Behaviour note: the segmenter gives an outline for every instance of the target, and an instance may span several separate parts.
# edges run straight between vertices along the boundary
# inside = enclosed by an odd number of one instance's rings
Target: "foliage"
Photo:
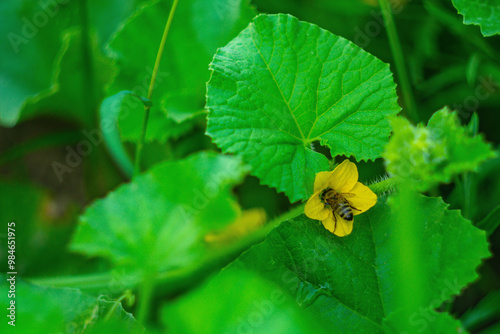
[[[464,24],[472,24],[479,25],[484,36],[491,36],[495,34],[500,34],[500,24],[498,20],[500,16],[500,10],[498,7],[498,3],[493,0],[480,1],[476,0],[475,1],[453,0],[453,5],[457,8],[458,12],[464,16]]]
[[[13,330],[12,319],[21,333],[464,333],[498,333],[500,191],[498,114],[500,81],[498,7],[492,1],[252,0],[110,0],[62,1],[6,0],[1,2],[0,43],[0,217],[1,223],[0,264],[4,270],[0,287],[0,305],[4,312],[1,333]],[[335,216],[347,227],[341,234]]]
[[[200,241],[204,234],[213,229],[220,229],[236,218],[236,213],[229,192],[231,184],[240,181],[244,172],[243,166],[234,158],[201,153],[182,161],[161,163],[151,169],[147,173],[136,177],[130,184],[124,185],[90,206],[82,216],[71,246],[73,250],[94,256],[99,255],[109,258],[115,265],[138,269],[149,274],[188,266],[206,255],[206,249]]]
[[[419,188],[426,190],[440,182],[449,182],[455,174],[472,170],[482,162],[495,155],[490,146],[480,136],[472,138],[468,135],[466,129],[459,126],[456,114],[445,108],[433,114],[426,127],[420,125],[412,126],[405,118],[396,118],[392,120],[392,125],[395,130],[390,142],[387,146],[384,156],[388,172],[404,178],[410,178],[420,181]]]
[[[16,326],[16,330],[23,333],[50,333],[54,332],[77,333],[94,331],[96,326],[105,326],[102,322],[111,323],[116,322],[120,324],[120,328],[130,333],[142,333],[143,329],[135,320],[131,314],[126,312],[120,303],[107,300],[103,297],[95,298],[84,293],[77,289],[41,287],[32,285],[18,280],[16,288],[16,299],[25,303],[18,302],[16,314],[24,321],[19,321]],[[5,309],[10,307],[6,286],[2,286],[1,306]]]
[[[340,333],[354,331],[373,333],[382,332],[382,320],[398,310],[396,285],[397,271],[394,254],[396,250],[391,243],[395,226],[400,223],[386,203],[380,200],[376,207],[359,216],[351,235],[343,238],[333,236],[315,221],[302,215],[283,223],[269,234],[265,242],[254,247],[240,258],[245,266],[254,270],[278,284],[295,298],[299,304],[311,310],[321,322]],[[476,278],[475,267],[488,255],[485,235],[460,216],[458,212],[446,210],[445,204],[440,199],[421,197],[416,202],[418,215],[415,220],[423,225],[423,239],[427,240],[421,251],[426,259],[426,271],[434,273],[422,278],[425,289],[418,293],[428,296],[421,306],[435,307],[459,292],[462,287]],[[463,247],[470,250],[459,258],[455,255]]]
[[[388,66],[348,41],[319,28],[286,15],[259,15],[239,36],[217,52],[211,65],[213,73],[208,84],[207,107],[209,111],[207,132],[224,151],[239,154],[252,166],[253,173],[264,182],[284,192],[293,201],[306,199],[311,192],[315,173],[328,168],[328,160],[316,152],[310,145],[317,140],[330,148],[332,156],[340,154],[352,155],[358,160],[379,158],[390,132],[390,128],[386,117],[400,111],[396,101],[395,87]]]

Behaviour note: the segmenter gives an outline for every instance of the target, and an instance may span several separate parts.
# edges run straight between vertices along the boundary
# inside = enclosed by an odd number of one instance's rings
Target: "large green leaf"
[[[14,126],[18,120],[24,106],[40,97],[51,93],[53,62],[60,49],[61,43],[59,36],[62,30],[69,24],[68,5],[59,5],[56,12],[51,18],[51,6],[40,6],[39,2],[35,0],[26,1],[6,0],[0,2],[0,10],[2,17],[0,24],[0,33],[3,37],[0,41],[1,54],[0,59],[0,99],[1,103],[0,112],[0,124],[4,126]],[[52,18],[57,14],[57,19]]]
[[[132,13],[142,0],[90,0],[83,2],[22,0],[6,0],[1,2],[0,9],[3,18],[0,23],[0,34],[5,37],[0,42],[1,55],[0,60],[0,99],[2,103],[0,110],[0,125],[13,126],[21,119],[37,114],[49,112],[64,117],[82,121],[87,125],[91,122],[98,102],[101,97],[104,85],[110,78],[110,69],[105,58],[99,53],[100,47],[115,31],[121,22]],[[74,31],[83,31],[84,41]],[[96,32],[96,37],[90,38],[91,32]],[[95,92],[88,92],[90,86]]]
[[[10,298],[8,292],[10,287],[4,282],[0,287],[0,305],[4,311],[11,305],[11,300],[14,300],[15,312],[15,329],[17,333],[30,334],[54,334],[61,333],[76,334],[88,330],[101,323],[109,321],[119,321],[123,324],[122,328],[127,330],[127,333],[137,334],[142,332],[142,326],[138,324],[131,314],[126,312],[119,302],[109,301],[101,297],[97,299],[76,289],[43,287],[26,283],[17,276],[15,286],[15,297]],[[13,328],[4,320],[1,325],[5,333],[11,333]],[[4,275],[1,281],[6,282]],[[104,332],[100,333],[114,333],[108,331]]]
[[[23,109],[23,117],[29,117],[42,112],[76,120],[89,127],[94,126],[98,102],[104,98],[104,85],[114,76],[114,69],[109,59],[105,58],[99,49],[96,35],[92,39],[89,49],[92,59],[89,68],[82,64],[83,45],[82,40],[83,36],[79,29],[69,29],[62,35],[62,47],[54,61],[52,86],[48,91]]]
[[[208,333],[319,333],[332,333],[322,328],[307,311],[300,308],[283,288],[276,284],[263,278],[257,274],[243,269],[232,269],[223,271],[210,281],[191,293],[165,306],[162,311],[162,318],[167,328],[173,333]]]
[[[82,217],[71,246],[73,250],[93,256],[103,256],[111,260],[115,265],[126,266],[130,269],[148,271],[149,273],[187,266],[206,255],[207,248],[203,242],[203,235],[211,230],[221,228],[236,218],[236,209],[230,193],[231,186],[242,179],[245,169],[237,158],[207,153],[200,153],[181,161],[161,163],[144,174],[133,179],[131,183],[122,186],[102,200],[98,200],[89,207]]]
[[[245,267],[261,272],[265,276],[283,287],[296,297],[298,303],[310,309],[320,320],[341,333],[383,333],[383,319],[406,305],[398,305],[395,288],[398,268],[404,264],[395,262],[398,250],[393,248],[391,237],[399,222],[395,220],[389,206],[382,200],[372,209],[356,218],[353,233],[345,238],[338,238],[322,227],[321,222],[311,220],[303,215],[283,223],[269,234],[265,242],[252,248],[240,258]],[[476,268],[484,257],[489,256],[485,233],[474,227],[456,211],[449,211],[440,199],[419,196],[414,206],[416,213],[413,218],[422,228],[423,247],[418,250],[426,261],[426,271],[430,274],[422,278],[424,305],[434,308],[460,291],[468,283],[477,278]]]
[[[151,101],[130,91],[122,91],[107,98],[101,104],[99,112],[100,118],[100,128],[104,142],[111,155],[124,174],[130,178],[132,177],[134,166],[122,142],[118,128],[118,121],[121,115],[143,111],[146,106],[151,106]],[[139,129],[142,129],[142,123],[139,123],[134,126]]]
[[[91,306],[95,299],[83,294],[79,290],[73,289],[58,289],[42,287],[25,283],[17,275],[15,285],[15,298],[8,298],[9,285],[6,284],[5,276],[2,276],[2,284],[0,287],[0,305],[4,311],[10,306],[11,300],[14,300],[15,310],[15,329],[20,333],[33,334],[66,332],[67,328],[66,325],[70,325],[79,315]],[[7,321],[2,321],[1,325],[5,333],[11,332],[14,327],[7,325]],[[10,278],[9,274],[6,278]]]
[[[497,0],[452,0],[453,4],[460,14],[464,15],[464,24],[470,24],[479,25],[484,36],[491,36],[496,34],[500,34],[500,7]]]
[[[467,132],[466,128],[459,126],[458,119],[455,112],[450,112],[448,108],[443,108],[432,116],[426,128],[420,124],[415,127],[403,118],[393,118],[392,123],[394,132],[384,154],[386,160],[388,172],[401,177],[414,179],[419,181],[419,187],[424,190],[441,182],[449,182],[452,176],[462,172],[476,170],[479,164],[496,155],[489,144],[485,142],[482,136],[470,137]]]
[[[87,6],[88,23],[91,29],[94,29],[98,31],[100,46],[103,47],[116,32],[123,23],[127,19],[135,12],[142,3],[152,2],[149,0],[87,0],[85,4],[79,3],[77,13],[81,18],[83,6]]]
[[[439,313],[434,310],[426,308],[422,308],[412,314],[408,319],[403,312],[394,312],[386,319],[384,319],[383,326],[386,334],[400,334],[404,333],[409,334],[418,334],[427,333],[432,334],[436,333],[443,334],[468,334],[461,325],[460,321],[455,319],[448,313]]]
[[[306,198],[311,194],[315,173],[328,169],[328,162],[326,157],[314,151],[311,145],[316,140],[330,148],[332,156],[341,154],[354,157],[358,160],[379,158],[391,132],[387,116],[395,114],[400,110],[397,101],[395,86],[389,66],[345,39],[334,35],[312,24],[301,22],[289,15],[260,15],[236,38],[217,52],[211,64],[212,75],[208,84],[207,103],[209,115],[207,132],[224,152],[233,152],[242,156],[245,162],[251,165],[254,174],[265,183],[285,192],[293,202]]]
[[[225,44],[246,26],[255,13],[246,0],[186,0],[179,2],[167,40],[159,72],[157,77],[153,99],[155,106],[152,111],[151,127],[166,130],[203,111],[206,89],[205,84],[209,77],[208,65],[217,49]],[[131,90],[142,96],[146,96],[163,30],[173,1],[154,1],[143,7],[131,18],[113,38],[109,45],[110,54],[115,58],[120,72],[109,89],[111,95],[123,90]],[[131,125],[136,125],[142,121],[141,114],[131,114],[120,120],[120,129],[125,139],[138,139],[138,134]],[[159,131],[150,132],[148,139],[160,139],[164,140],[165,136]]]

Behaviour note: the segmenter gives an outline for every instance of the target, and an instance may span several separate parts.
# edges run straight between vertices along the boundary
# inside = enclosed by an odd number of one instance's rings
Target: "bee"
[[[353,210],[361,211],[351,205],[347,199],[341,194],[330,188],[327,188],[322,192],[321,197],[322,202],[329,206],[332,210],[333,216],[335,223],[335,229],[337,222],[336,214],[343,219],[349,222],[353,220]]]

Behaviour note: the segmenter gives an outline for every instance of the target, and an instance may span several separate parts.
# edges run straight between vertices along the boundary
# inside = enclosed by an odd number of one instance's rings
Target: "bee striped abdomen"
[[[328,189],[322,193],[321,196],[322,201],[327,204],[331,207],[333,213],[335,213],[343,219],[347,221],[353,221],[353,213],[351,205],[349,203],[343,196],[331,189]]]
[[[342,218],[347,221],[352,221],[353,219],[353,213],[351,208],[349,204],[345,202],[344,203],[340,202],[341,203],[336,203],[332,208],[335,213],[336,213]]]

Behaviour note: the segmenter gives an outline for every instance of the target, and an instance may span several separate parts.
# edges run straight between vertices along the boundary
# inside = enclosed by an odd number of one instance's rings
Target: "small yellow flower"
[[[316,176],[314,186],[314,193],[308,201],[305,207],[305,213],[309,218],[314,219],[321,220],[325,228],[336,235],[341,237],[351,234],[353,227],[353,219],[352,215],[357,215],[366,211],[376,204],[377,200],[376,194],[370,189],[358,181],[358,173],[356,165],[348,160],[345,160],[331,172],[319,172]]]

